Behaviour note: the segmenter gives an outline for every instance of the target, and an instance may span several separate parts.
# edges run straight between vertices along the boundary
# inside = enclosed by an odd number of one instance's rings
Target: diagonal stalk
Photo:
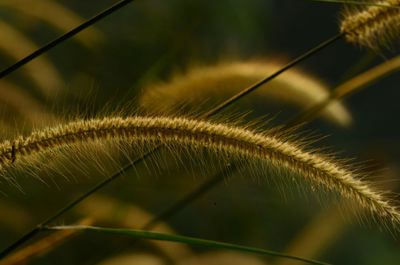
[[[320,112],[324,110],[333,100],[341,100],[381,78],[399,69],[400,65],[400,57],[397,57],[366,71],[350,79],[332,90],[330,96],[326,99],[297,114],[296,116],[287,122],[281,130],[290,129],[295,127],[298,128],[316,118]],[[158,222],[158,221],[165,220],[171,216],[208,192],[224,179],[224,177],[232,173],[227,173],[229,169],[226,169],[216,174],[187,195],[153,218],[144,228],[149,229],[153,228]],[[235,167],[234,162],[230,166]]]
[[[11,252],[39,233],[42,227],[48,225],[83,200],[121,176],[126,171],[141,162],[147,157],[151,155],[160,148],[162,147],[162,145],[158,145],[130,163],[126,165],[120,170],[116,172],[111,176],[105,179],[101,182],[66,205],[53,215],[42,222],[30,231],[25,234],[1,252],[0,253],[0,260],[6,256]],[[224,109],[230,106],[235,102],[264,84],[278,76],[285,71],[296,65],[309,57],[340,39],[346,34],[342,33],[339,33],[306,52],[290,62],[284,67],[273,74],[258,82],[253,85],[248,87],[240,92],[204,114],[201,118],[207,118],[214,115]],[[121,1],[120,4],[126,5],[128,1]]]
[[[197,199],[201,197],[218,184],[226,178],[224,177],[233,174],[237,169],[237,164],[232,163],[225,167],[222,171],[218,172],[215,176],[211,178],[195,189],[166,209],[149,220],[142,228],[144,230],[151,230],[160,222],[168,219],[175,214],[179,212],[189,205]]]
[[[67,40],[73,37],[80,32],[106,17],[130,3],[135,0],[122,0],[103,11],[94,16],[90,19],[81,24],[63,35],[51,41],[45,45],[38,49],[33,52],[12,65],[8,67],[0,72],[0,79],[1,79],[17,70],[34,59],[43,54]]]

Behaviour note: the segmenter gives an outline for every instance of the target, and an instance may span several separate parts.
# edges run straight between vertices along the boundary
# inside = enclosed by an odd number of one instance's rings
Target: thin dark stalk
[[[284,72],[313,55],[319,51],[332,44],[344,36],[346,34],[343,32],[332,37],[311,49],[290,62],[282,68],[264,79],[246,88],[237,94],[226,100],[205,114],[205,117],[209,117],[231,105],[233,103],[250,93],[261,86],[272,80]]]
[[[31,231],[27,233],[0,253],[0,259],[4,257],[34,236],[39,232],[41,227],[48,225],[80,202],[108,184],[122,175],[127,170],[138,164],[148,156],[152,154],[162,146],[162,144],[160,144],[139,158],[124,166],[123,169],[115,173],[111,176],[107,178],[93,188],[89,190],[68,204],[52,216],[37,226]],[[284,67],[273,74],[249,87],[240,92],[209,111],[201,116],[205,118],[209,117],[228,107],[238,100],[247,95],[264,84],[272,80],[279,75],[307,58],[340,39],[345,34],[341,33],[332,37],[293,60]],[[197,192],[197,195],[185,202],[178,202],[180,205],[179,209],[183,208],[186,204],[191,202],[204,193],[205,192]],[[213,181],[216,183],[204,190],[208,190],[219,182]],[[174,204],[171,208],[176,208]],[[202,189],[201,187],[194,192]],[[156,217],[159,221],[162,219]],[[208,184],[206,182],[203,186]]]
[[[157,215],[141,228],[144,230],[149,230],[155,227],[156,224],[161,221],[169,218],[176,213],[183,209],[194,201],[201,197],[213,188],[227,176],[237,169],[236,165],[233,161],[229,167],[225,168],[221,172],[216,174],[194,190]],[[247,88],[222,103],[204,115],[210,116],[223,109],[228,105],[246,95],[279,75],[285,71],[308,57],[339,39],[344,35],[342,34],[338,34],[317,46],[313,49],[289,63],[281,69],[270,76]],[[324,108],[331,98],[307,110],[302,113],[290,123],[284,127],[288,129],[298,125],[302,122],[310,120],[317,115],[318,112]]]
[[[153,154],[162,146],[160,145],[148,151],[144,154],[131,163],[127,164],[121,169],[113,174],[112,176],[105,179],[92,188],[69,203],[59,210],[54,214],[39,224],[34,228],[30,231],[25,234],[20,238],[0,253],[0,259],[5,257],[14,250],[21,245],[37,234],[41,231],[42,227],[48,225],[69,210],[92,194],[104,187],[119,177],[124,174],[124,172],[130,168],[135,164],[141,161],[152,154]]]
[[[355,93],[360,87],[357,89],[352,89],[345,92],[341,92],[341,87],[343,86],[339,86],[330,91],[329,97],[320,102],[315,104],[309,108],[304,110],[296,115],[283,127],[283,129],[288,128],[298,127],[307,123],[311,121],[317,117],[328,105],[334,101],[341,100]],[[360,75],[371,74],[370,70],[365,72]],[[361,86],[364,86],[372,80],[368,80],[369,81],[365,83]],[[396,68],[390,68],[393,70]],[[388,74],[389,72],[384,73]],[[346,85],[346,81],[344,84]]]
[[[140,230],[102,227],[76,225],[78,226],[51,226],[43,227],[43,230],[53,230],[60,231],[64,230],[68,231],[72,230],[106,234],[110,234],[116,236],[124,236],[134,238],[164,241],[186,244],[203,247],[218,249],[232,250],[254,254],[271,256],[305,262],[307,263],[321,265],[330,265],[327,263],[309,259],[269,250],[234,244],[192,237],[154,232]]]
[[[65,41],[71,38],[80,32],[111,14],[135,0],[122,0],[103,11],[94,16],[90,19],[81,24],[63,35],[51,41],[45,45],[38,49],[33,52],[12,65],[5,69],[0,72],[0,79],[12,73],[34,59],[39,56],[55,47]]]
[[[196,199],[201,197],[218,184],[224,180],[226,176],[230,175],[237,170],[236,164],[231,163],[230,165],[225,167],[222,171],[218,172],[215,176],[211,178],[195,189],[166,209],[154,217],[144,225],[141,229],[144,230],[149,230],[155,227],[159,222],[164,221],[168,219],[172,216],[184,209],[187,206],[196,200]]]
[[[122,236],[134,238],[180,243],[190,245],[215,249],[221,249],[239,251],[253,254],[264,255],[294,260],[304,262],[311,264],[324,265],[329,265],[329,263],[322,262],[315,260],[290,255],[274,251],[246,246],[223,242],[220,242],[211,240],[185,236],[145,231],[141,230],[114,228],[105,227],[87,226],[78,225],[76,226],[51,226],[43,227],[43,230],[48,231],[52,230],[59,231],[71,231],[71,230],[114,235],[115,236]]]
[[[194,190],[154,217],[147,223],[143,226],[142,230],[151,230],[158,223],[169,218],[208,192],[219,183],[227,176],[238,169],[236,165],[233,161],[229,167],[227,167],[209,179]],[[246,95],[268,82],[282,73],[286,70],[294,66],[318,51],[331,44],[342,37],[344,34],[338,34],[305,53],[288,64],[273,74],[251,86],[241,91],[240,93],[233,96],[205,114],[206,117],[211,116]]]

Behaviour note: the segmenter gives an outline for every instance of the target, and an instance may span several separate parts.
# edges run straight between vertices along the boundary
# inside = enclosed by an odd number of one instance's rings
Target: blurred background
[[[123,109],[125,114],[136,113],[141,93],[154,84],[167,83],[177,73],[185,73],[195,66],[211,66],[223,61],[288,61],[337,33],[341,5],[303,0],[223,0],[219,1],[137,0],[23,67],[0,81],[0,122],[2,139],[9,139],[19,134],[27,134],[33,129],[51,125],[72,117],[90,117]],[[218,184],[203,197],[165,221],[161,231],[174,231],[180,234],[270,249],[338,264],[398,264],[400,260],[399,242],[388,232],[365,220],[358,221],[351,213],[342,213],[328,200],[321,205],[313,196],[309,198],[295,193],[282,191],[262,177],[239,174]],[[354,162],[377,173],[371,178],[387,190],[398,193],[400,156],[399,141],[400,126],[396,120],[399,109],[398,72],[387,77],[347,98],[342,104],[352,116],[351,126],[342,127],[323,119],[316,119],[299,131],[325,137],[312,145],[337,152],[341,158],[354,158]],[[202,175],[173,162],[161,167],[154,165],[159,161],[153,160],[130,171],[58,220],[56,224],[69,224],[85,217],[93,217],[94,223],[120,227],[140,227],[152,216],[159,213],[207,180],[218,170],[206,170]],[[80,234],[45,249],[40,257],[30,257],[26,262],[9,264],[156,264],[302,264],[278,259],[271,259],[232,253],[225,253],[167,243],[160,244],[94,234]],[[0,0],[0,68],[4,69],[32,51],[114,3],[108,0],[89,1],[65,0]],[[14,184],[1,179],[0,198],[0,249],[4,248],[39,222],[107,176],[76,171],[70,177],[40,176],[41,180],[19,173]],[[375,53],[340,40],[299,65],[300,70],[323,81],[331,89],[354,75],[397,55],[396,48]],[[274,119],[264,127],[275,126],[286,122],[300,112],[300,107],[272,101],[265,104],[259,102],[255,105],[237,104],[229,112],[234,114],[251,112],[247,118],[265,117]],[[197,161],[193,159],[188,162],[195,169]]]

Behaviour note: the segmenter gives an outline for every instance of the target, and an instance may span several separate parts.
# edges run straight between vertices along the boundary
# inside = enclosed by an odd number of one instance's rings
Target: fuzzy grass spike
[[[125,141],[133,145],[137,143],[148,144],[165,144],[174,150],[185,148],[196,150],[206,149],[222,158],[230,159],[235,158],[245,162],[258,161],[266,165],[265,169],[271,168],[276,173],[286,171],[293,177],[300,176],[310,184],[313,190],[317,187],[336,192],[342,197],[347,198],[366,208],[376,216],[387,221],[397,227],[400,221],[400,212],[381,193],[375,190],[359,179],[360,175],[341,166],[330,158],[313,152],[304,151],[300,145],[289,141],[275,134],[259,133],[253,130],[225,124],[184,118],[131,116],[133,117],[107,117],[100,119],[80,120],[55,127],[37,131],[26,137],[20,137],[12,141],[6,141],[0,144],[0,167],[4,172],[13,167],[21,168],[33,161],[37,162],[34,157],[49,155],[56,157],[57,153],[68,147],[72,148],[96,141]]]
[[[340,28],[341,32],[345,34],[345,37],[348,42],[362,46],[366,46],[373,49],[378,50],[380,46],[391,47],[393,41],[397,39],[400,33],[400,27],[399,29],[400,19],[400,0],[387,0],[383,1],[368,1],[375,5],[367,6],[355,6],[353,5],[346,7],[343,13]]]
[[[170,81],[163,83],[149,86],[145,88],[140,99],[140,103],[142,107],[153,112],[162,113],[175,113],[181,110],[185,110],[185,112],[196,111],[196,107],[202,104],[215,105],[220,100],[239,92],[242,88],[250,85],[282,68],[283,64],[275,60],[261,62],[251,61],[243,61],[221,62],[216,65],[192,68],[184,74],[175,75]],[[329,88],[324,83],[301,71],[297,70],[289,70],[282,75],[271,81],[264,89],[260,89],[254,92],[247,100],[252,102],[262,102],[262,104],[268,104],[268,102],[279,102],[297,106],[304,109],[323,101],[329,97]],[[338,101],[334,101],[322,112],[322,117],[329,121],[342,126],[349,126],[352,121],[351,115],[344,105]]]

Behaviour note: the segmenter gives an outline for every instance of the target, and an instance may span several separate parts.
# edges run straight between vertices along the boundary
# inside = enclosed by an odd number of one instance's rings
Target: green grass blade
[[[91,232],[103,233],[115,235],[119,235],[142,239],[156,240],[180,243],[205,247],[210,248],[231,250],[250,253],[277,257],[290,259],[300,261],[311,264],[328,265],[328,263],[318,261],[290,255],[273,251],[234,244],[202,239],[191,237],[154,232],[139,230],[112,228],[89,226],[58,226],[48,227],[48,226],[41,229],[48,230],[81,230]]]

